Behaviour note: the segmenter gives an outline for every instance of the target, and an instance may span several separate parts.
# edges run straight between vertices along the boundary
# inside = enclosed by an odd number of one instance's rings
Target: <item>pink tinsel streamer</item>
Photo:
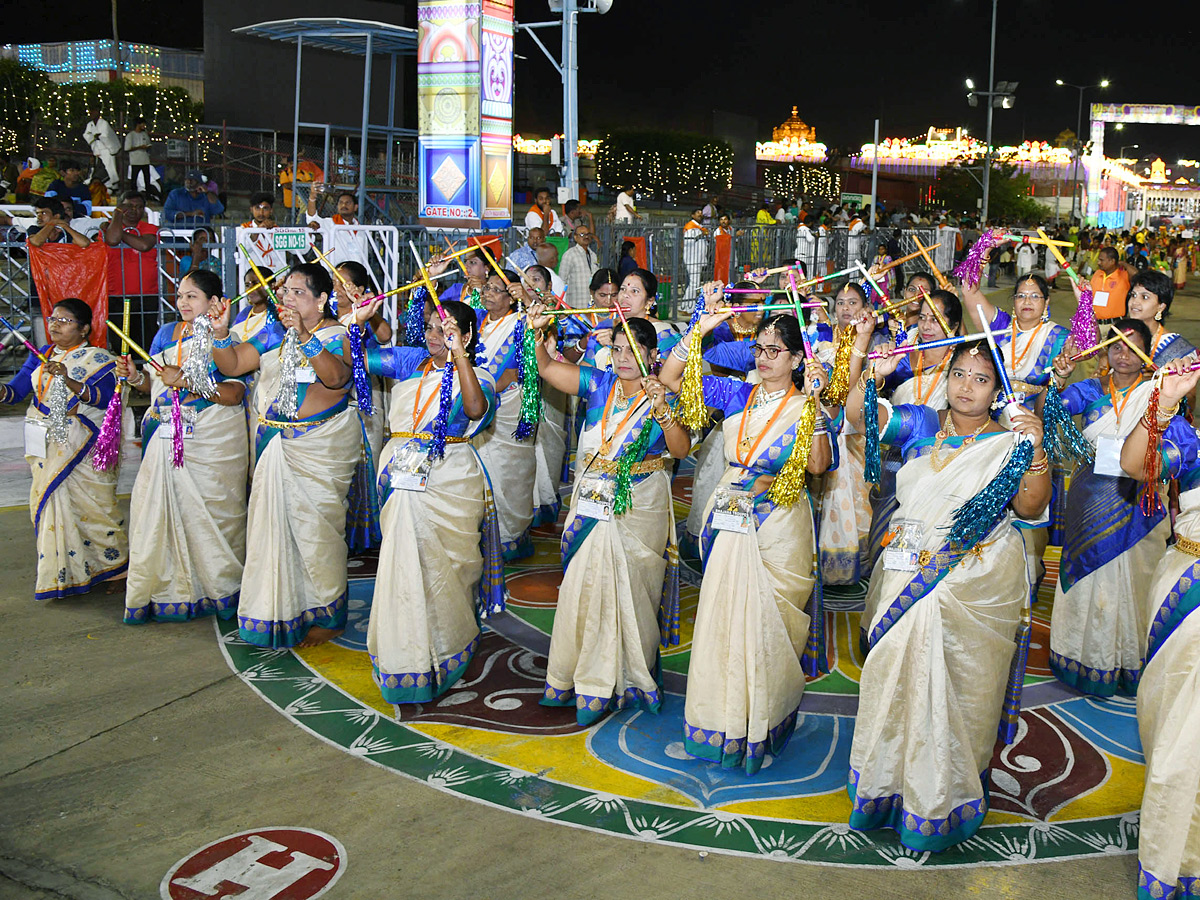
[[[983,263],[989,251],[999,244],[1003,235],[1001,231],[993,229],[989,229],[984,231],[959,264],[953,271],[953,276],[959,279],[964,285],[974,288],[980,284]]]
[[[119,383],[106,408],[105,414],[93,449],[92,466],[95,471],[106,471],[111,469],[118,461],[122,435],[122,384]]]
[[[1093,293],[1090,287],[1082,286],[1077,308],[1071,320],[1070,328],[1071,336],[1078,351],[1086,351],[1096,346],[1099,342],[1099,334],[1093,306]]]
[[[178,390],[172,390],[171,420],[172,424],[172,465],[176,468],[182,468],[184,460],[183,426],[180,395]]]

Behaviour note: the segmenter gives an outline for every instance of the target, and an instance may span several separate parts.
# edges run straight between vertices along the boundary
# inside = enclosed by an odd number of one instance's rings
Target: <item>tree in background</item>
[[[183,88],[137,83],[125,79],[109,83],[93,82],[45,85],[38,95],[39,118],[42,125],[62,133],[84,126],[89,108],[97,105],[106,119],[120,132],[137,118],[146,118],[149,131],[159,134],[190,136],[194,127],[202,118],[203,105],[193,101]]]
[[[33,129],[37,117],[39,93],[50,84],[48,77],[40,70],[14,59],[0,59],[0,152],[16,152],[22,143],[26,143]]]
[[[732,186],[733,150],[729,143],[687,133],[645,130],[619,130],[608,133],[601,142],[596,155],[597,180],[606,187],[615,188],[634,186],[646,193],[662,197],[725,191]]]
[[[992,166],[989,188],[989,217],[1026,221],[1037,221],[1044,217],[1046,211],[1031,197],[1032,187],[1029,174],[1021,173],[1012,164],[1000,163]],[[969,166],[955,163],[942,167],[934,187],[934,202],[950,211],[977,214],[978,200],[982,200],[982,187],[977,178],[982,172],[969,171]]]

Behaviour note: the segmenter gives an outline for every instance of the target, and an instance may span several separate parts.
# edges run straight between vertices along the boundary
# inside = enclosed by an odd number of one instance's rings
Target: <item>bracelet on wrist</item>
[[[316,335],[312,335],[307,341],[300,345],[300,349],[306,358],[311,359],[319,355],[324,349],[320,340]]]
[[[214,338],[213,343],[213,348],[222,350],[231,348],[234,342],[232,334],[228,334],[223,338]]]
[[[856,345],[851,345],[851,353],[856,357],[862,359],[868,358],[868,353],[860,350]]]

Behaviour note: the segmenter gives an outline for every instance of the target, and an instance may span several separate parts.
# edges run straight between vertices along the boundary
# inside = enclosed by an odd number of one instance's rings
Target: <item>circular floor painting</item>
[[[536,532],[536,555],[508,569],[509,611],[489,621],[476,656],[465,675],[444,697],[427,704],[399,707],[384,702],[374,681],[364,643],[375,579],[373,558],[351,560],[350,625],[338,642],[302,651],[262,650],[240,642],[234,622],[217,622],[220,644],[232,667],[246,683],[296,725],[355,756],[450,793],[549,822],[700,850],[851,866],[951,866],[1019,863],[1135,851],[1144,771],[1133,700],[1093,701],[1056,682],[1048,667],[1048,631],[1057,557],[1054,547],[1047,553],[1048,584],[1037,606],[1019,733],[1012,745],[997,744],[993,761],[989,813],[977,836],[943,853],[919,853],[903,847],[891,831],[855,832],[846,827],[851,807],[845,789],[861,662],[857,633],[862,587],[825,589],[830,672],[807,685],[795,734],[780,757],[768,759],[754,777],[689,757],[682,748],[682,714],[699,572],[687,567],[682,595],[682,639],[662,659],[666,696],[658,716],[632,710],[614,714],[587,728],[577,726],[573,710],[539,706],[559,580],[557,532],[551,527]],[[681,476],[675,484],[678,520],[685,518],[691,479]]]

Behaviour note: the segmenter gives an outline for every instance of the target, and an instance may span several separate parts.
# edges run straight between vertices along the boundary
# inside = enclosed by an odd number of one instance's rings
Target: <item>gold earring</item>
[[[1162,322],[1162,311],[1160,310],[1156,312],[1154,317],[1155,321]]]

